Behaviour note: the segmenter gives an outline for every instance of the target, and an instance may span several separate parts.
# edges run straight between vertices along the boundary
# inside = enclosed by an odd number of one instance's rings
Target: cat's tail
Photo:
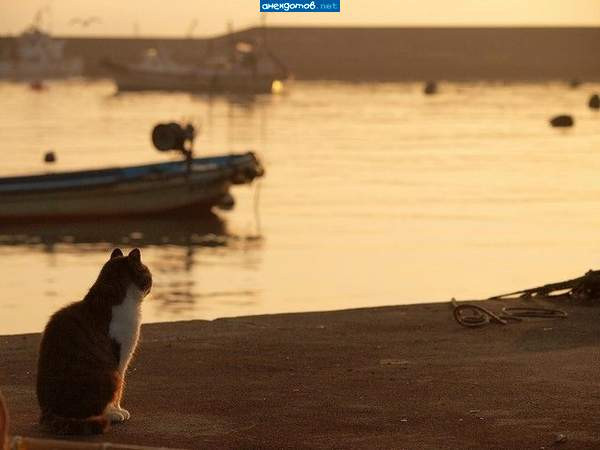
[[[43,413],[40,419],[40,423],[44,428],[53,433],[59,435],[81,435],[102,434],[109,428],[110,422],[108,418],[104,416],[94,416],[82,419],[78,418],[69,418],[56,415],[52,413]]]

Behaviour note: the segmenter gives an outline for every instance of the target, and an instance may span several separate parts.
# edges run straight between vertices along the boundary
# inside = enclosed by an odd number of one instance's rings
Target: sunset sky
[[[61,35],[114,35],[129,36],[134,35],[185,37],[194,22],[193,36],[200,37],[223,33],[227,28],[227,23],[231,22],[236,29],[257,25],[261,22],[258,0],[107,0],[101,1],[77,0],[0,0],[0,34],[17,34],[31,23],[36,11],[45,8],[43,25],[53,33]],[[540,26],[548,25],[561,26],[600,26],[600,0],[341,0],[341,13],[269,13],[266,20],[267,25],[342,26],[419,26],[423,25],[446,26],[496,26],[525,25]],[[84,18],[98,17],[85,27],[76,18]]]

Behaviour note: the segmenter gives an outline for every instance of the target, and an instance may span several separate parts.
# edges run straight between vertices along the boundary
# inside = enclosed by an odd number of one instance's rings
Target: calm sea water
[[[164,160],[169,157],[153,150],[149,138],[151,127],[159,121],[191,120],[202,127],[196,146],[198,156],[254,149],[262,158],[268,173],[260,185],[235,187],[236,209],[205,221],[159,220],[18,227],[0,226],[0,334],[40,331],[53,311],[85,294],[113,246],[139,246],[156,279],[153,292],[143,307],[146,322],[198,319],[265,313],[319,310],[478,298],[573,277],[600,265],[600,115],[587,109],[587,99],[600,85],[585,84],[574,90],[563,84],[441,84],[439,95],[424,97],[419,84],[373,84],[295,83],[286,94],[248,98],[206,97],[163,93],[115,95],[111,82],[51,82],[46,90],[38,93],[21,84],[0,83],[1,175],[133,164]],[[573,113],[577,125],[567,132],[548,127],[548,117],[561,113]],[[41,162],[43,153],[52,148],[59,159],[51,168]]]

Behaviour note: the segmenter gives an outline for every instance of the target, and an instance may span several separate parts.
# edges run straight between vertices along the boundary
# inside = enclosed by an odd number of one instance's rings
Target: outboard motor
[[[154,127],[152,133],[152,142],[156,149],[160,151],[178,151],[182,153],[186,159],[191,160],[193,151],[192,148],[194,139],[196,134],[195,129],[192,124],[188,124],[184,127],[177,123],[171,122],[169,123],[159,124]]]

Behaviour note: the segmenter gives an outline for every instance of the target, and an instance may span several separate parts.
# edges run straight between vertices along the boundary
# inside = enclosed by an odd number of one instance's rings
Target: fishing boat
[[[113,217],[145,217],[161,215],[202,214],[209,213],[214,206],[230,210],[234,205],[234,199],[229,191],[232,185],[251,183],[255,178],[263,176],[264,170],[259,160],[253,152],[210,157],[193,158],[190,150],[184,150],[186,158],[181,160],[133,166],[35,175],[0,178],[0,223],[63,220],[96,219]],[[170,128],[178,133],[176,124],[168,124],[161,130],[167,134],[166,139],[173,139],[168,133]],[[164,145],[173,148],[182,147],[172,140]],[[158,133],[153,133],[155,143],[166,135]],[[179,144],[185,139],[181,137]]]
[[[288,78],[288,71],[278,59],[266,49],[258,49],[249,43],[239,42],[229,56],[214,56],[205,60],[198,64],[175,62],[164,49],[151,48],[146,50],[140,62],[117,62],[106,59],[103,64],[115,82],[119,91],[139,91],[148,90],[181,91],[204,93],[248,93],[253,94],[273,92],[273,86]]]
[[[0,79],[9,79],[19,81],[27,81],[54,78],[64,78],[81,76],[83,71],[83,60],[79,58],[68,58],[64,56],[64,49],[65,41],[54,39],[37,25],[33,25],[15,38],[5,55],[0,55]]]

